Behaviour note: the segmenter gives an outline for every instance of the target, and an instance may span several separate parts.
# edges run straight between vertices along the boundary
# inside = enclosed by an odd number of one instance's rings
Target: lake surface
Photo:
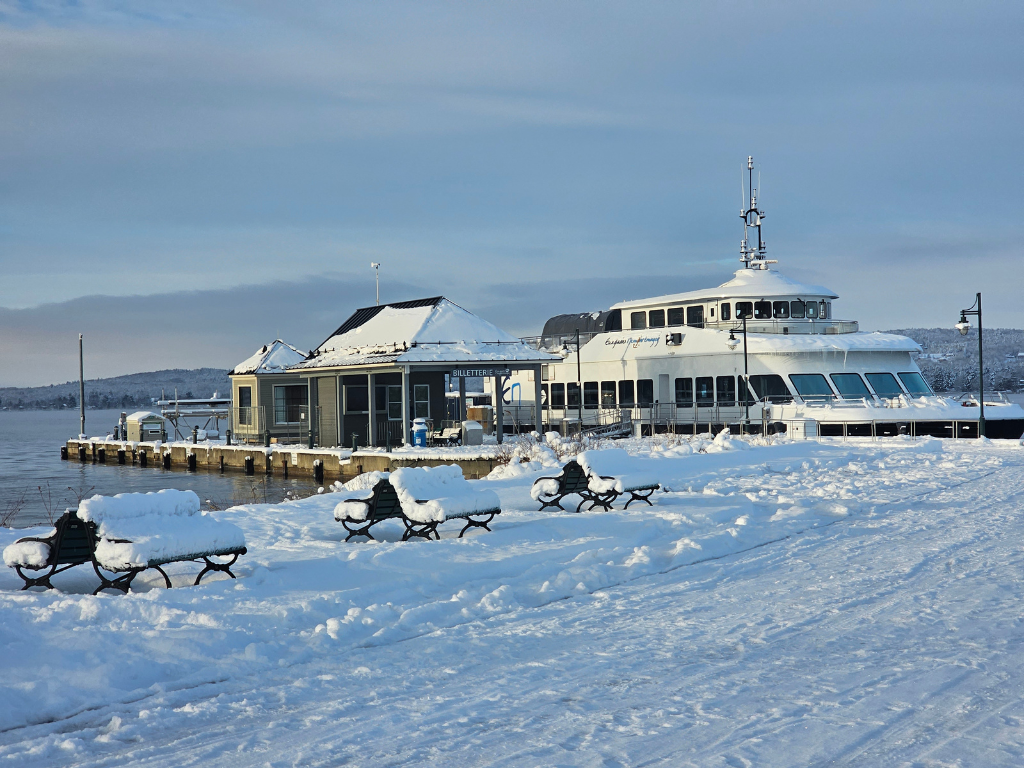
[[[79,411],[0,411],[0,515],[13,506],[21,507],[12,524],[15,528],[47,523],[47,506],[58,516],[67,506],[75,507],[80,498],[95,494],[110,495],[126,492],[146,492],[169,488],[194,490],[204,502],[203,508],[223,508],[256,500],[280,501],[288,490],[304,496],[316,491],[316,487],[310,478],[248,477],[242,473],[188,472],[116,464],[116,459],[105,465],[60,460],[60,447],[79,432]],[[91,410],[86,412],[86,433],[92,435],[104,435],[112,430],[120,415],[120,410]]]

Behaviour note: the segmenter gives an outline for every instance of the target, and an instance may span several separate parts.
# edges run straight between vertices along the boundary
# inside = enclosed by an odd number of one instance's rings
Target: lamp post
[[[985,437],[984,394],[983,338],[982,327],[982,302],[981,293],[977,292],[975,304],[966,309],[962,309],[960,320],[955,326],[962,336],[966,336],[971,328],[967,316],[977,316],[978,320],[979,377],[979,401],[980,413],[978,431],[979,437]]]
[[[739,340],[734,335],[738,332],[743,334],[744,381],[744,391],[743,396],[745,413],[744,420],[744,434],[749,429],[749,399],[750,395],[749,384],[748,360],[747,337],[747,317],[745,312],[740,319],[742,320],[742,328],[731,329],[729,338],[726,342],[730,349],[735,350],[739,344]]]
[[[379,272],[380,262],[371,262],[371,266],[375,271],[376,293],[376,303],[379,307]]]
[[[582,435],[582,426],[583,418],[582,414],[583,406],[583,398],[580,355],[580,332],[577,327],[575,334],[576,338],[577,367],[578,401],[578,412],[580,429]]]

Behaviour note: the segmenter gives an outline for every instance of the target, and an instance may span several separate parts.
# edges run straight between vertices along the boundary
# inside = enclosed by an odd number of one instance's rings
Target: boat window
[[[675,378],[675,402],[678,407],[692,407],[693,403],[693,382],[692,378]]]
[[[635,402],[634,397],[634,382],[630,380],[619,381],[619,402],[621,406],[628,407],[633,406]]]
[[[551,397],[550,402],[552,408],[565,408],[565,385],[561,383],[551,383]]]
[[[611,310],[606,319],[605,326],[605,331],[608,332],[622,331],[622,321],[621,310]]]
[[[753,315],[753,302],[736,302],[736,319],[750,319]]]
[[[902,372],[898,374],[903,384],[911,395],[917,397],[930,395],[931,391],[921,374],[916,372]]]
[[[834,373],[830,375],[833,383],[844,398],[851,399],[866,398],[871,399],[871,394],[867,387],[859,375],[855,373]]]
[[[762,300],[754,303],[754,319],[771,319],[772,307],[771,302]]]
[[[649,313],[649,326],[652,328],[661,327],[665,326],[665,310],[651,310]]]
[[[686,308],[686,323],[688,326],[702,328],[704,324],[704,306],[690,306]]]
[[[806,317],[810,319],[816,319],[818,316],[818,306],[817,302],[813,301],[808,301],[806,304]]]
[[[616,403],[616,382],[612,381],[601,381],[601,407],[615,407]]]
[[[805,402],[830,400],[834,398],[833,392],[824,376],[820,374],[791,374],[790,378],[799,394]]]
[[[737,376],[737,405],[744,405],[743,400],[744,394],[747,398],[746,405],[754,405],[757,399],[749,387],[744,385],[744,376]]]
[[[567,383],[566,387],[567,389],[567,407],[572,408],[578,408],[580,405],[580,385],[577,383]]]
[[[781,376],[774,374],[770,375],[750,375],[750,387],[757,399],[775,403],[787,403],[792,402],[792,396]]]
[[[828,308],[828,304],[823,300],[819,302],[819,319],[827,319],[829,315]]]
[[[599,384],[595,381],[590,382],[584,382],[583,386],[584,402],[584,408],[593,409],[597,408],[599,401]]]
[[[789,316],[789,301],[775,301],[773,304],[773,317],[779,319],[787,319]]]
[[[542,384],[541,392],[542,402],[542,406],[546,409],[550,406],[549,389],[549,385],[545,384]]]
[[[646,313],[641,311],[642,312],[633,312],[630,314],[631,330],[646,329]]]
[[[669,326],[681,326],[685,324],[684,316],[685,312],[684,308],[680,307],[676,308],[669,308],[667,316]]]
[[[711,377],[696,377],[696,403],[698,407],[710,407],[714,405],[714,379]]]
[[[790,302],[790,317],[799,319],[804,317],[805,311],[804,313],[805,306],[803,300],[795,300]]]
[[[716,378],[716,391],[717,401],[720,406],[734,406],[736,401],[735,392],[735,378],[732,376],[720,376]]]
[[[654,401],[654,383],[652,379],[641,379],[637,381],[637,394],[638,404],[642,407],[650,407]]]
[[[874,390],[875,394],[884,398],[894,398],[903,394],[903,393],[892,373],[867,373],[866,377],[869,383]]]
[[[720,305],[720,319],[724,321],[731,319],[731,305],[728,303],[724,303]]]

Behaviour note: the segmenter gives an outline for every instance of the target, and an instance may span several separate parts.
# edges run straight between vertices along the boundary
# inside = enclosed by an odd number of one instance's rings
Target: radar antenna
[[[758,189],[753,187],[753,170],[754,166],[752,156],[748,156],[747,160],[749,199],[749,205],[745,200],[746,210],[741,210],[740,215],[744,223],[744,231],[741,243],[740,260],[749,269],[767,269],[767,265],[777,261],[766,259],[766,244],[762,237],[762,222],[766,215],[764,211],[757,207],[757,199]],[[755,228],[757,233],[757,244],[756,249],[750,242],[747,231],[751,228]]]

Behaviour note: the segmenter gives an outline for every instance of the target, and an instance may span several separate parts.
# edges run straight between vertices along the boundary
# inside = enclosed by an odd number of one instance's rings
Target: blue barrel
[[[412,445],[415,447],[427,447],[427,442],[428,428],[426,419],[418,418],[413,421],[412,430]]]

